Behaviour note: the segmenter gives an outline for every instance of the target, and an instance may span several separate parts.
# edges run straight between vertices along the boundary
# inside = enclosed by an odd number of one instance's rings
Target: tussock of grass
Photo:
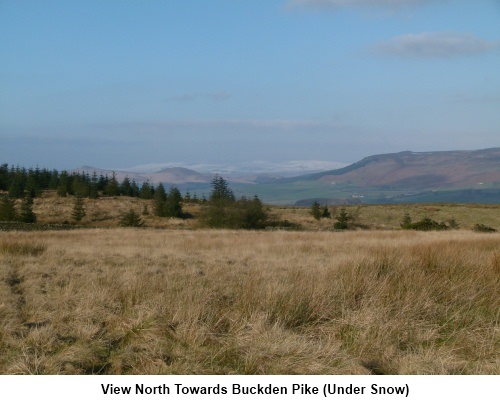
[[[0,240],[0,254],[21,255],[38,256],[45,252],[47,248],[47,244],[32,241],[24,242],[18,242],[12,241]]]
[[[500,235],[464,231],[434,232],[370,231],[343,233],[318,232],[178,231],[116,229],[112,230],[76,230],[65,232],[9,233],[9,243],[25,245],[36,241],[46,247],[45,254],[36,255],[0,254],[0,373],[18,374],[412,374],[498,374],[500,370],[500,342],[498,338],[500,270]]]

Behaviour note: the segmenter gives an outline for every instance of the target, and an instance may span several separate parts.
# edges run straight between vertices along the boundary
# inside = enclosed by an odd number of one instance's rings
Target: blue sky
[[[424,151],[456,149],[475,149],[500,146],[500,0],[249,0],[91,1],[0,0],[0,162],[68,169],[84,165],[118,168],[161,162],[226,163],[254,161],[319,160],[353,162],[367,155],[405,150]]]

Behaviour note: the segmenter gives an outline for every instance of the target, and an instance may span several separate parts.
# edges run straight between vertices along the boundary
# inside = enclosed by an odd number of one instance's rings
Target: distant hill
[[[192,183],[210,183],[213,176],[205,174],[202,174],[193,170],[179,167],[165,168],[153,173],[137,173],[125,171],[102,169],[88,166],[85,166],[72,170],[72,172],[83,172],[91,174],[95,172],[98,175],[102,175],[110,177],[115,173],[116,178],[120,183],[126,177],[141,184],[146,181],[156,184],[161,183],[177,184]]]
[[[497,183],[500,188],[500,148],[491,148],[474,151],[420,152],[407,151],[403,152],[369,156],[355,163],[340,169],[328,171],[286,179],[285,182],[310,181],[318,181],[340,186],[345,185],[371,188],[397,188],[420,191],[471,187],[476,185]]]
[[[213,177],[212,175],[204,174],[200,173],[196,171],[180,167],[175,167],[171,168],[166,168],[154,173],[147,175],[150,180],[154,183],[172,183],[176,184],[187,183],[210,183]]]
[[[430,202],[483,203],[500,203],[500,147],[472,151],[419,152],[408,151],[370,156],[350,165],[337,169],[291,177],[282,177],[274,173],[249,173],[235,177],[229,177],[222,173],[238,196],[249,196],[258,195],[265,203],[309,205],[315,200],[329,205],[348,204]],[[141,185],[146,180],[156,184],[161,183],[178,185],[180,191],[208,195],[213,173],[205,173],[181,167],[166,167],[151,173],[135,173],[131,171],[114,171],[119,182],[127,176]],[[74,170],[111,176],[113,171],[85,166]]]

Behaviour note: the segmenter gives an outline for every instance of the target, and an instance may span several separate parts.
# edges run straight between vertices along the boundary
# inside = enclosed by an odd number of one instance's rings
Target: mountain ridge
[[[335,204],[374,203],[388,203],[430,201],[500,203],[500,147],[468,151],[460,150],[451,151],[421,152],[406,151],[368,156],[354,163],[341,168],[304,174],[300,176],[284,177],[273,174],[266,175],[258,171],[244,175],[234,172],[232,177],[229,173],[219,172],[231,185],[237,195],[259,195],[264,202],[275,204],[294,204],[298,202],[307,203],[312,200],[330,201]],[[214,175],[212,171],[204,173],[181,167],[163,167],[153,173],[135,173],[117,170],[98,169],[87,166],[74,171],[94,172],[110,176],[115,173],[117,180],[121,181],[126,177],[139,183],[146,181],[156,183],[174,184],[184,192],[196,193],[201,195],[210,193],[210,183]]]
[[[276,182],[318,181],[327,182],[331,184],[354,184],[361,187],[397,187],[412,188],[424,190],[435,188],[450,187],[465,187],[481,183],[500,182],[500,148],[490,148],[470,151],[454,151],[420,152],[405,151],[401,152],[367,156],[359,161],[343,168],[284,179]]]

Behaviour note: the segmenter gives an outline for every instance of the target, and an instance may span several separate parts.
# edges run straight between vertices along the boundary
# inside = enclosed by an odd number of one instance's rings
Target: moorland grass
[[[500,235],[458,230],[443,232],[391,231],[325,232],[121,229],[81,229],[64,231],[0,232],[0,246],[14,246],[0,249],[0,374],[496,374],[500,373],[499,305],[500,277]]]

